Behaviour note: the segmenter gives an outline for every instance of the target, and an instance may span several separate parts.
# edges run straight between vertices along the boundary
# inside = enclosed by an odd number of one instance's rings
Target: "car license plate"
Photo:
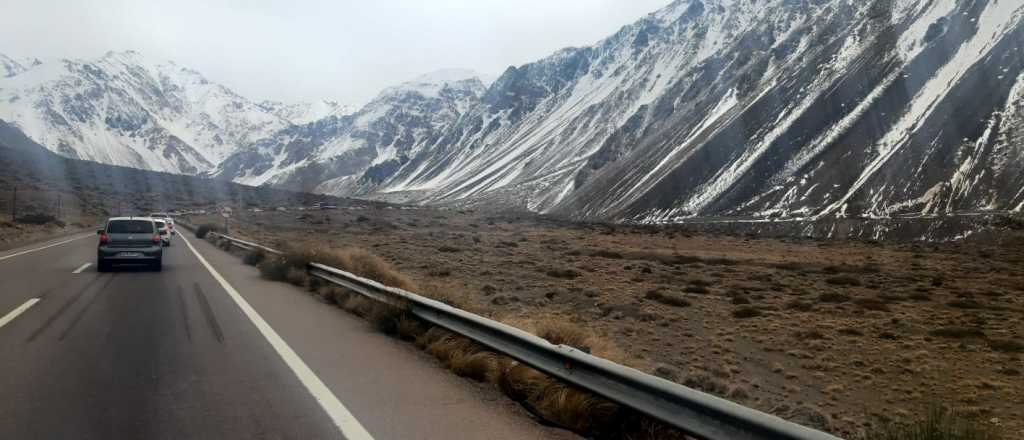
[[[121,257],[141,257],[142,255],[141,253],[137,252],[120,252],[118,255]]]

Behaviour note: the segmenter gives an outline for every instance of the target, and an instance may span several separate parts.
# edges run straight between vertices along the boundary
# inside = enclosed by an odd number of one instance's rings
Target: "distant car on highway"
[[[173,217],[167,213],[151,213],[149,217],[156,219],[162,220],[166,222],[169,228],[168,229],[171,235],[176,235],[176,232]]]
[[[158,231],[160,231],[161,238],[163,242],[163,246],[167,247],[171,246],[172,230],[170,224],[162,219],[158,219],[154,218],[154,222],[156,226]]]
[[[335,203],[331,202],[316,202],[312,207],[313,209],[328,210],[333,210],[338,209],[337,205]]]
[[[163,241],[162,234],[168,233],[158,229],[154,219],[147,217],[115,217],[107,220],[104,227],[97,231],[99,242],[97,250],[97,269],[101,272],[109,271],[116,264],[146,265],[157,271],[162,270]]]

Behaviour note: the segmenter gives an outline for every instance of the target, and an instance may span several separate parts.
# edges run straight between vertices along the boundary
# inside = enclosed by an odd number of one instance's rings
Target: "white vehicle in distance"
[[[150,217],[156,220],[161,220],[165,222],[171,235],[176,235],[176,232],[173,218],[169,214],[165,213],[151,213]]]
[[[171,246],[171,240],[172,230],[170,224],[163,219],[157,218],[153,218],[154,223],[156,227],[157,231],[159,231],[163,246],[167,247]]]

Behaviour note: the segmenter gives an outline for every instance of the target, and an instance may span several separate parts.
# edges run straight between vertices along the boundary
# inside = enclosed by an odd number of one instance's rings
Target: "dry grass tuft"
[[[293,285],[297,286],[302,287],[306,286],[308,281],[308,277],[305,271],[301,269],[291,267],[287,269],[286,275],[285,277],[286,281]]]
[[[309,263],[314,262],[337,268],[378,282],[387,286],[395,287],[407,290],[415,290],[415,284],[407,277],[399,273],[388,263],[381,258],[364,250],[355,248],[331,249],[314,246],[292,246],[281,256],[268,257],[258,264],[262,275],[268,279],[276,281],[287,281],[300,286],[307,285],[304,274],[301,284],[294,271],[304,272]]]
[[[943,328],[934,329],[928,333],[932,336],[955,339],[976,338],[985,338],[986,336],[982,330],[974,328],[960,327],[941,327]]]
[[[567,345],[595,356],[610,360],[614,362],[626,365],[638,366],[641,364],[638,360],[628,357],[620,347],[606,338],[601,337],[589,330],[567,321],[559,317],[548,316],[529,319],[523,318],[510,321],[509,324],[542,338],[555,345]]]
[[[267,258],[267,253],[261,249],[256,248],[249,251],[243,256],[243,262],[248,265],[252,266],[256,266],[263,262]]]
[[[864,440],[999,440],[1003,438],[998,432],[982,423],[965,418],[953,412],[939,408],[931,410],[925,418],[909,424],[891,424],[876,428],[864,434],[860,439]]]
[[[463,352],[455,355],[450,358],[448,366],[457,375],[482,382],[488,381],[499,367],[499,356],[491,352],[477,352],[473,353]]]
[[[397,324],[397,335],[402,339],[408,341],[415,341],[428,330],[427,326],[417,319],[407,314],[404,314],[399,317]]]
[[[656,289],[648,291],[645,295],[645,298],[673,307],[688,307],[692,305],[686,298],[678,294],[670,292],[665,292]]]

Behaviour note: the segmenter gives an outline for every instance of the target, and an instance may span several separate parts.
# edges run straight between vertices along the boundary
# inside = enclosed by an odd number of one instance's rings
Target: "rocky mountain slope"
[[[16,127],[0,121],[0,206],[5,214],[11,212],[11,191],[17,187],[17,212],[21,215],[53,213],[57,198],[62,197],[62,213],[96,219],[110,215],[151,212],[157,210],[207,208],[217,205],[252,207],[285,206],[307,206],[325,197],[270,188],[256,188],[226,181],[102,164],[91,161],[71,159],[56,154],[31,140]],[[328,197],[341,206],[364,206],[369,203]]]
[[[403,84],[387,89],[355,114],[341,116],[331,116],[308,124],[289,127],[241,149],[222,163],[215,172],[215,176],[253,185],[267,184],[291,189],[346,194],[356,193],[355,185],[370,185],[389,176],[423,151],[441,142],[441,134],[455,124],[464,113],[476,106],[485,89],[484,85],[472,72],[449,70],[425,75]]]
[[[214,176],[248,184],[419,203],[516,207],[576,218],[652,223],[677,222],[693,218],[768,219],[820,219],[1017,211],[1024,210],[1024,22],[1024,3],[1004,0],[761,0],[678,0],[590,47],[567,48],[539,61],[509,69],[492,83],[460,70],[440,71],[389,89],[355,113],[331,103],[292,105],[269,102],[255,104],[174,64],[153,65],[133,53],[111,54],[96,62],[69,61],[31,66],[0,57],[0,119],[12,122],[33,139],[67,156],[150,169]]]
[[[210,170],[241,146],[264,138],[295,123],[343,111],[336,103],[320,105],[306,104],[257,104],[225,87],[209,80],[199,73],[171,62],[156,63],[137,52],[110,52],[96,60],[65,60],[43,63],[35,61],[28,65],[0,55],[0,119],[17,126],[32,139],[63,156],[137,168],[186,174],[195,174]]]
[[[292,124],[297,125],[307,124],[322,119],[333,116],[339,117],[349,115],[353,113],[357,110],[354,106],[342,104],[336,101],[323,99],[315,102],[287,103],[276,101],[261,101],[258,105],[269,112],[276,115]]]
[[[1020,211],[1024,205],[1024,152],[1021,145],[1024,44],[1021,3],[1001,0],[875,0],[867,2],[848,0],[789,1],[679,0],[591,47],[569,48],[537,62],[509,69],[473,102],[443,118],[433,118],[428,134],[409,138],[398,154],[382,153],[398,136],[374,143],[346,141],[330,155],[323,146],[347,135],[334,127],[352,122],[320,121],[296,133],[259,146],[267,151],[257,173],[222,166],[220,173],[248,182],[294,185],[299,174],[303,185],[334,193],[386,198],[398,195],[417,202],[510,205],[579,218],[669,223],[699,216],[818,218],[825,216],[882,216],[987,210]],[[386,133],[398,133],[426,122],[394,118]],[[388,111],[401,115],[403,101],[392,100]]]

